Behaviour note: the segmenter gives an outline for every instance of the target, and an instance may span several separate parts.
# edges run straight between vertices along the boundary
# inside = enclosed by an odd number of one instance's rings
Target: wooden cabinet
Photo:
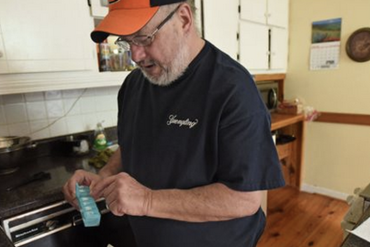
[[[238,50],[238,21],[239,23],[238,10],[239,2],[235,0],[228,1],[226,5],[224,0],[203,0],[203,26],[204,38],[211,42],[220,49],[236,60],[237,60]]]
[[[289,0],[283,0],[279,1],[273,0],[241,0],[240,13],[240,25],[239,29],[240,35],[240,62],[254,74],[259,73],[273,72],[274,73],[286,72],[288,55],[288,20]]]
[[[295,140],[284,144],[277,144],[276,146],[285,180],[286,184],[295,187],[300,188],[302,180],[301,177],[303,161],[303,148],[305,128],[305,122],[304,115],[301,114],[297,115],[286,114],[272,113],[271,115],[272,123],[271,130],[278,131],[278,134],[290,135],[295,137]]]
[[[279,157],[286,184],[297,188],[301,187],[302,180],[301,176],[302,172],[304,153],[305,125],[305,118],[303,114],[284,114],[273,112],[271,115],[271,131],[278,132],[278,134],[294,136],[295,140],[284,144],[276,145],[276,147]],[[255,82],[264,81],[277,81],[279,88],[279,93],[278,97],[280,101],[284,101],[284,86],[285,74],[259,74],[254,76]]]
[[[35,0],[31,1],[21,0],[7,0],[5,1],[0,1],[0,16],[2,43],[3,56],[2,61],[7,63],[7,69],[1,71],[4,73],[18,73],[68,71],[80,71],[93,70],[97,69],[96,64],[95,45],[91,42],[89,34],[93,28],[93,23],[90,13],[89,7],[86,1],[65,0],[61,1]]]

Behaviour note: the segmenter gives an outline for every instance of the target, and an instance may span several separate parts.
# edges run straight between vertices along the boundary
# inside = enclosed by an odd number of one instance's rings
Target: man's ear
[[[194,24],[193,19],[193,15],[191,9],[191,7],[187,4],[183,4],[180,7],[178,11],[178,15],[181,21],[183,30],[186,32],[187,32],[191,29]]]

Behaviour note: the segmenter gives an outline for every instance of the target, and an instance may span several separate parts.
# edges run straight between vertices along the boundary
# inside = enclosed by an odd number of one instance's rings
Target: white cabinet
[[[108,0],[90,0],[91,10],[91,15],[94,17],[101,19],[105,17],[108,13],[108,4],[109,6]]]
[[[267,18],[267,24],[272,26],[276,26],[286,28],[288,28],[289,14],[289,0],[268,0],[267,3]]]
[[[58,71],[76,71],[97,70],[96,59],[96,51],[94,43],[90,39],[90,33],[93,28],[93,21],[90,15],[90,10],[86,1],[66,0],[61,1],[53,0],[2,0],[0,3],[0,17],[2,44],[0,42],[0,49],[3,49],[6,55],[2,59],[7,62],[8,68],[0,72],[5,73],[53,72]]]
[[[240,60],[241,64],[254,73],[265,72],[286,72],[287,65],[288,43],[288,34],[286,29],[271,27],[243,21],[240,21]]]
[[[269,27],[264,25],[258,25],[249,22],[241,21],[240,24],[240,55],[239,59],[241,64],[251,71],[256,70],[264,70],[269,68]]]
[[[203,16],[204,38],[212,43],[220,49],[232,57],[232,58],[237,59],[238,49],[238,42],[237,38],[239,17],[238,13],[239,1],[235,0],[229,0],[226,5],[224,0],[203,0]]]
[[[242,20],[250,21],[258,23],[287,28],[288,24],[289,0],[240,0],[241,6],[241,11],[240,16]]]
[[[239,27],[240,36],[239,59],[242,65],[248,69],[253,73],[267,73],[271,72],[276,73],[286,73],[288,56],[288,20],[289,0],[241,0],[240,20]]]
[[[2,36],[1,25],[0,26],[0,74],[3,73],[7,73],[8,71],[8,67],[7,63],[5,50],[4,48]]]
[[[270,29],[270,39],[271,37],[270,44],[270,69],[273,70],[283,70],[285,71],[287,67],[288,55],[288,30],[284,29],[272,27]]]

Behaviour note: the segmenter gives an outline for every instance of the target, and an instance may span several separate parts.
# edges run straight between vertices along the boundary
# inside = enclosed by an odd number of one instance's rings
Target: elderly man
[[[101,42],[111,35],[118,36],[117,44],[124,41],[129,44],[133,59],[138,67],[127,76],[120,90],[118,98],[118,138],[119,148],[105,167],[97,175],[78,170],[64,186],[65,198],[77,208],[74,187],[76,182],[90,186],[94,198],[104,197],[112,213],[119,216],[127,215],[138,247],[255,247],[265,225],[265,217],[261,207],[261,191],[283,186],[284,182],[270,130],[270,116],[259,95],[253,80],[246,69],[210,43],[199,36],[194,19],[194,7],[191,1],[169,0],[111,0],[109,13],[91,35],[94,42]]]

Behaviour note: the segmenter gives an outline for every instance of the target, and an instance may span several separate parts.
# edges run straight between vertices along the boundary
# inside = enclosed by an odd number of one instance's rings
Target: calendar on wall
[[[313,22],[312,27],[312,40],[311,44],[310,65],[310,70],[336,69],[339,65],[340,45],[341,23],[341,18],[336,18],[338,19],[333,19],[321,21]]]

